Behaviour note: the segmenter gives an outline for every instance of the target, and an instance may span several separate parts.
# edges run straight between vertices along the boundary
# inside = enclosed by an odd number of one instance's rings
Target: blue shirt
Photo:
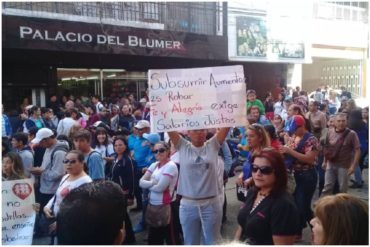
[[[155,158],[154,154],[153,154],[149,143],[145,138],[141,137],[137,137],[137,138],[133,146],[134,154],[134,158],[137,164],[137,168],[142,168],[150,166],[155,160]]]
[[[92,152],[88,154],[90,155],[86,155],[84,159],[88,167],[88,172],[90,177],[94,180],[103,179],[105,178],[104,169],[104,161],[99,153],[95,151]]]
[[[264,126],[266,125],[270,125],[271,124],[267,117],[264,115],[260,115],[259,120],[258,118],[258,123]]]
[[[289,129],[291,119],[293,118],[290,117],[289,116],[285,122],[284,126],[284,130],[285,132],[289,132],[290,127]]]
[[[128,137],[128,146],[129,150],[133,150],[134,149],[134,145],[138,137],[138,136],[134,134],[130,134]]]
[[[2,114],[2,137],[9,136],[13,135],[12,134],[12,128],[8,117],[4,114]]]
[[[251,173],[252,157],[251,152],[249,152],[247,158],[243,164],[243,181],[250,177],[251,177]]]
[[[242,134],[242,138],[240,142],[241,146],[242,144],[243,146],[247,144],[246,132],[246,128],[244,127],[240,127],[239,129]],[[240,150],[240,156],[244,157],[248,157],[249,151],[244,150]]]

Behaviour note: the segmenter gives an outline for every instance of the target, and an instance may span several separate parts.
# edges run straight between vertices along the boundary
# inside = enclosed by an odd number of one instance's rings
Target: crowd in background
[[[62,202],[69,192],[83,184],[95,181],[109,180],[119,185],[123,192],[127,206],[137,205],[130,211],[124,209],[126,238],[124,244],[135,244],[135,233],[148,230],[148,244],[216,244],[221,240],[220,230],[222,223],[226,221],[227,203],[224,187],[228,177],[234,176],[237,165],[242,167],[236,181],[238,187],[246,189],[242,207],[239,212],[235,240],[251,244],[291,244],[302,239],[302,231],[306,227],[329,222],[322,213],[325,202],[319,203],[315,211],[312,207],[312,200],[315,190],[319,189],[320,202],[329,195],[347,192],[348,188],[363,188],[362,174],[368,166],[368,107],[362,108],[357,107],[349,92],[343,88],[340,95],[327,87],[317,89],[311,98],[297,87],[295,90],[279,88],[260,101],[255,90],[247,90],[247,125],[221,129],[160,133],[150,132],[150,104],[147,96],[137,100],[131,92],[120,98],[101,100],[99,96],[84,97],[64,96],[59,100],[56,95],[52,95],[46,107],[30,105],[27,97],[19,107],[19,112],[12,112],[8,115],[2,114],[2,137],[3,181],[26,178],[31,178],[35,180],[36,201],[41,205],[34,236],[56,233],[57,223],[53,222],[47,230],[43,230],[44,218],[49,219],[58,215]],[[315,244],[356,244],[353,239],[365,239],[356,235],[341,239],[339,230],[332,236],[324,229],[324,237],[317,233],[314,238]],[[168,222],[164,224],[150,223],[155,211],[160,205],[162,212],[169,210]],[[140,222],[133,226],[129,217],[131,211],[143,211]],[[52,243],[60,243],[58,237],[54,234]],[[348,186],[348,179],[353,183]]]

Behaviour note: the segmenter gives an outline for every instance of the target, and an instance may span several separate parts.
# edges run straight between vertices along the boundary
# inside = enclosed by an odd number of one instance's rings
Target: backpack
[[[50,162],[51,166],[53,165],[53,161],[55,152],[60,151],[64,151],[66,154],[69,150],[69,148],[68,147],[64,145],[59,145],[61,146],[57,146],[52,152],[50,158],[51,156],[50,160],[51,160]]]
[[[106,161],[106,163],[104,169],[105,177],[107,178],[111,176],[111,170],[113,163],[112,161]],[[106,145],[105,154],[106,157],[110,157],[110,155],[108,153],[108,145]]]
[[[336,145],[330,145],[329,140],[329,130],[326,136],[326,140],[325,145],[323,150],[324,156],[327,161],[334,161],[342,148],[342,147],[347,136],[350,132],[350,128],[346,128],[341,138],[337,141]]]

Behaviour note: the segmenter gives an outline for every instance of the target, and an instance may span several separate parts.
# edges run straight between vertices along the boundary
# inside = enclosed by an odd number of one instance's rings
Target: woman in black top
[[[124,136],[117,136],[114,140],[113,144],[116,157],[112,164],[110,180],[120,185],[126,197],[127,201],[127,206],[133,205],[134,193],[134,162],[131,158],[129,152],[128,145],[127,141]],[[132,227],[131,221],[126,211],[126,219],[125,224],[126,236],[124,244],[131,244],[135,242],[135,236]]]
[[[134,162],[130,156],[127,141],[124,136],[117,136],[113,143],[115,154],[115,158],[112,165],[111,171],[111,175],[110,180],[120,185],[126,196],[127,200],[127,205],[129,206],[133,205],[133,201],[134,197],[133,193],[134,181],[134,171],[133,173]]]
[[[282,245],[293,244],[296,236],[299,230],[299,214],[293,199],[291,195],[286,192],[287,184],[287,173],[282,156],[275,150],[270,148],[263,150],[252,158],[252,174],[254,185],[248,192],[246,202],[240,210],[238,216],[238,228],[235,235],[235,240],[245,242],[249,244],[268,245],[277,244]]]

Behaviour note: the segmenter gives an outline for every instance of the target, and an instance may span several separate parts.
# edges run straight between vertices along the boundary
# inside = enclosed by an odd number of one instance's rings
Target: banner
[[[151,131],[156,132],[178,131],[182,130],[203,129],[223,127],[242,126],[246,124],[246,79],[241,65],[236,66],[214,67],[187,69],[153,70],[149,70],[148,76],[149,88],[149,96],[151,104],[150,116],[151,118]]]
[[[32,206],[35,202],[35,198],[33,186],[33,180],[29,179],[22,179],[24,180],[3,181],[2,184],[2,245],[31,245],[32,243],[34,226],[36,215],[36,213]]]
[[[245,1],[230,1],[228,15],[228,52],[230,61],[249,61],[268,62],[291,63],[312,63],[311,47],[312,45],[312,21],[313,1],[309,0],[305,1],[283,0],[277,1],[273,0],[261,1],[243,0]]]

